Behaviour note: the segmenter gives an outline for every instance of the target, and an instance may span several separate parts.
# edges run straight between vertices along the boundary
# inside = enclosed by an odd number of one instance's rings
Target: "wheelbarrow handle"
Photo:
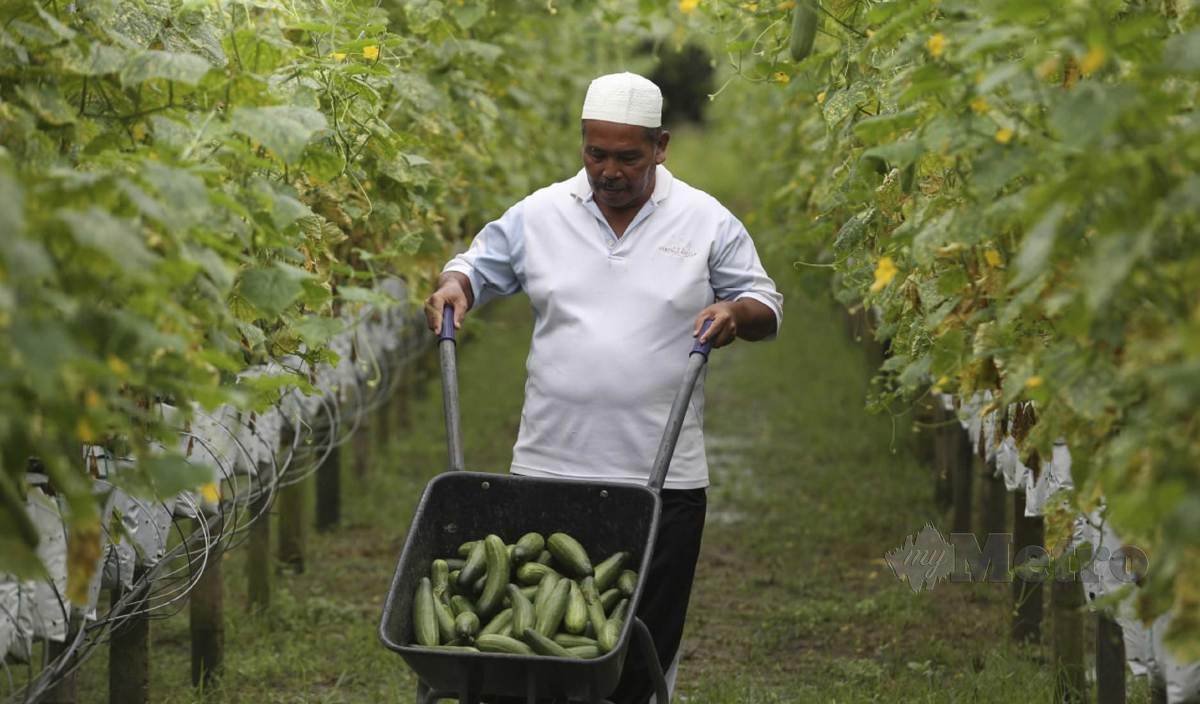
[[[446,305],[443,310],[443,318],[438,340],[441,368],[444,414],[447,438],[448,470],[457,471],[464,469],[463,444],[462,439],[456,357],[456,340],[454,322],[454,306]]]
[[[648,487],[657,492],[663,488],[667,474],[682,427],[694,388],[707,361],[712,348],[711,339],[701,343],[698,338],[689,355],[689,359],[683,380],[673,402],[664,431],[650,474]],[[705,320],[701,328],[699,337],[703,337],[710,327],[712,320]]]

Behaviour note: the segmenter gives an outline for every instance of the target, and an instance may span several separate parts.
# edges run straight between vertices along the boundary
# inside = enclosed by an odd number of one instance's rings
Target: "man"
[[[661,127],[662,96],[657,86],[641,76],[626,73],[601,76],[590,84],[582,111],[582,169],[576,176],[534,192],[480,231],[467,252],[450,260],[425,306],[430,328],[439,332],[444,305],[454,305],[456,329],[468,311],[495,296],[527,292],[535,315],[524,406],[511,468],[513,474],[645,484],[691,347],[705,319],[713,322],[701,339],[723,347],[737,337],[754,341],[772,336],[780,329],[782,298],[763,269],[747,231],[733,215],[710,196],[674,178],[664,166],[670,134]],[[704,521],[708,480],[702,433],[703,391],[698,383],[663,490],[661,528],[638,614],[651,629],[664,668],[676,662]],[[636,656],[630,658],[613,702],[643,704],[652,695],[649,677]]]

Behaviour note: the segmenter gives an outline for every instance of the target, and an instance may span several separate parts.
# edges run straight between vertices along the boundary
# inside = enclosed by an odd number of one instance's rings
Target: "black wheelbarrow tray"
[[[379,634],[384,645],[400,654],[420,679],[419,703],[452,696],[465,704],[493,695],[525,698],[529,703],[545,697],[599,703],[617,687],[632,637],[639,637],[660,704],[668,701],[662,670],[648,630],[636,615],[645,580],[639,578],[616,647],[598,658],[584,659],[431,649],[413,644],[413,600],[420,579],[428,575],[432,560],[455,555],[459,544],[494,532],[509,543],[528,532],[569,532],[597,559],[622,551],[629,552],[640,576],[648,574],[659,523],[661,490],[693,387],[707,359],[709,344],[694,346],[681,388],[676,396],[648,483],[644,486],[463,471],[452,316],[447,307],[440,338],[444,400],[451,471],[435,477],[427,484],[415,512],[383,610]]]

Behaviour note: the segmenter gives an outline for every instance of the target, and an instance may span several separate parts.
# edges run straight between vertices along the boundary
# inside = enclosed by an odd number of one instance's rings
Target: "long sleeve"
[[[501,218],[485,225],[476,236],[467,251],[456,256],[447,263],[442,272],[458,272],[467,276],[471,283],[476,308],[497,296],[510,295],[522,290],[515,267],[523,248],[523,201],[510,208]]]

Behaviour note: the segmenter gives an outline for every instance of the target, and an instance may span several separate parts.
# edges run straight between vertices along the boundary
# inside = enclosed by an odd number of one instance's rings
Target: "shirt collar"
[[[664,165],[658,164],[656,168],[655,179],[655,187],[650,199],[657,206],[668,197],[672,189],[674,177]],[[594,195],[587,177],[586,170],[581,168],[571,182],[571,194],[582,202],[593,200]]]

